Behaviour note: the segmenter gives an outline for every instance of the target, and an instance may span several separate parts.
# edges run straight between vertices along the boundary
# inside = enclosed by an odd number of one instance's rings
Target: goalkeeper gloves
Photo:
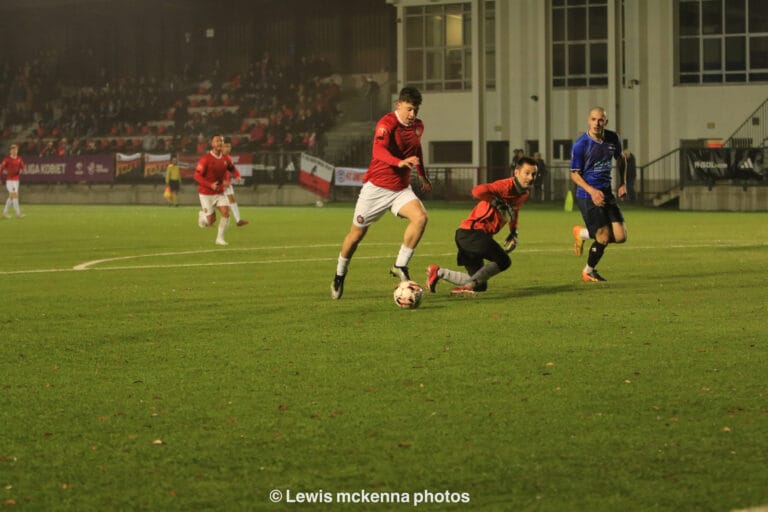
[[[509,234],[506,238],[504,242],[504,248],[507,253],[514,251],[516,249],[518,240],[518,234],[516,229],[512,229]]]

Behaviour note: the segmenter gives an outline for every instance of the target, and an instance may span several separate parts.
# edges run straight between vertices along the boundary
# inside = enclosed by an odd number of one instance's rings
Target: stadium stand
[[[205,152],[209,133],[220,132],[231,137],[235,151],[264,152],[283,150],[317,151],[322,134],[335,123],[341,91],[328,62],[302,57],[294,68],[265,57],[251,64],[247,69],[223,78],[220,70],[214,69],[211,76],[200,76],[186,83],[178,77],[163,83],[153,77],[120,77],[112,80],[102,76],[96,82],[64,85],[57,83],[54,71],[58,65],[55,52],[45,52],[16,72],[5,65],[0,68],[0,95],[9,99],[0,112],[4,128],[3,138],[19,140],[23,154],[56,155],[126,151]]]

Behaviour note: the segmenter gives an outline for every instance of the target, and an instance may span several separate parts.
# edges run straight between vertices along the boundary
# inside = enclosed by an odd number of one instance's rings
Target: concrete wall
[[[61,184],[55,185],[27,184],[20,189],[20,198],[23,204],[134,204],[138,205],[167,204],[163,198],[164,184],[137,184],[133,185],[123,184],[73,184],[69,185]],[[252,206],[313,205],[319,197],[294,184],[280,186],[279,185],[261,185],[236,187],[235,192],[238,204]],[[196,186],[189,184],[183,187],[179,197],[179,203],[183,205],[200,205]]]
[[[745,188],[736,186],[720,185],[709,189],[705,186],[688,186],[683,189],[679,201],[680,210],[707,211],[768,211],[768,186],[753,186]]]

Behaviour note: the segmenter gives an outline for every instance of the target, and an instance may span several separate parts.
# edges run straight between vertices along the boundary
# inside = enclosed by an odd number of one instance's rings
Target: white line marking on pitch
[[[0,275],[70,272],[93,270],[163,269],[229,265],[256,264],[269,264],[336,261],[337,257],[297,258],[267,259],[239,261],[223,261],[200,263],[187,263],[115,266],[98,268],[99,264],[155,257],[173,257],[182,255],[263,251],[274,250],[300,250],[339,247],[338,243],[332,244],[294,245],[259,247],[216,249],[169,252],[133,255],[93,260],[76,265],[70,268],[17,270],[13,271],[0,271]],[[768,243],[733,243],[725,241],[716,241],[716,243],[698,244],[672,244],[664,248],[679,249],[694,249],[698,248],[768,246]],[[549,253],[564,252],[568,250],[558,247],[545,249],[528,248],[519,250],[519,253]],[[419,257],[442,257],[455,255],[455,251],[445,253],[435,253],[429,254],[418,252]],[[373,256],[356,256],[356,259],[381,259],[392,258],[392,254]],[[632,246],[627,248],[638,250],[652,250],[660,248],[656,246]],[[366,246],[397,246],[396,243],[366,243]],[[420,246],[437,245],[444,245],[438,242],[423,242]]]

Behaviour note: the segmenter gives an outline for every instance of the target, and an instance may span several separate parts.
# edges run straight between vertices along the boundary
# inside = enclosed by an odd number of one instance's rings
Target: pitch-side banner
[[[302,187],[322,197],[328,197],[329,195],[334,172],[334,166],[318,158],[302,153],[300,167],[299,182]]]
[[[230,154],[230,157],[240,174],[244,178],[253,176],[253,153],[244,153],[242,154]]]
[[[182,179],[193,179],[197,163],[200,157],[196,155],[178,155],[178,164],[180,168],[180,174]]]
[[[367,170],[366,168],[357,168],[337,167],[335,170],[335,186],[347,186],[362,187],[363,184],[362,179]]]
[[[171,157],[171,153],[163,154],[154,154],[144,153],[144,176],[147,177],[158,176],[164,178],[166,169],[170,163]]]
[[[76,183],[80,182],[109,183],[114,182],[115,168],[115,162],[112,155],[80,155],[70,156],[24,157],[25,169],[22,173],[21,180],[25,183]]]
[[[721,148],[714,149],[706,148],[691,148],[683,150],[684,160],[687,164],[688,182],[709,182],[721,180],[768,180],[768,167],[766,163],[766,149],[759,149],[751,148],[747,149]]]
[[[116,169],[115,176],[116,180],[120,180],[131,179],[135,180],[141,178],[143,174],[143,169],[142,154],[140,153],[129,154],[117,153],[115,157],[116,161]]]

